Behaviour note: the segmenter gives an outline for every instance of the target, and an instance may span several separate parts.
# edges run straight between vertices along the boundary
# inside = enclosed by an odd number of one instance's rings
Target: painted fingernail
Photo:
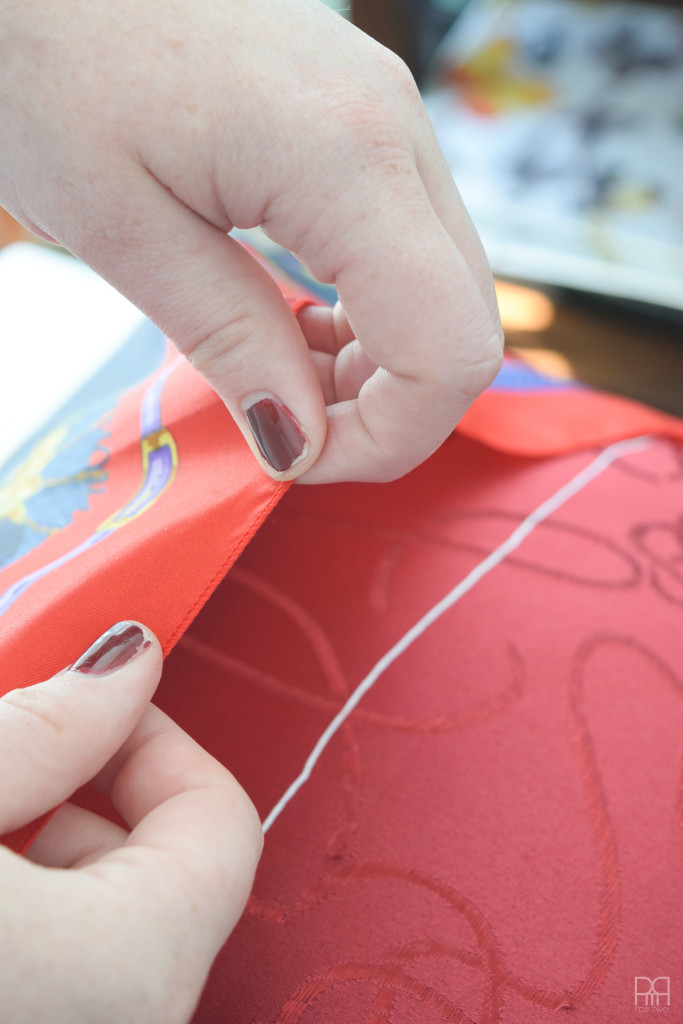
[[[128,622],[120,622],[106,632],[72,665],[70,671],[75,671],[83,674],[100,676],[121,668],[128,663],[142,650],[151,646],[151,640],[146,639],[144,632],[138,625]]]
[[[244,408],[246,418],[262,456],[276,472],[285,472],[306,452],[308,441],[290,410],[280,401],[272,397],[263,397]]]

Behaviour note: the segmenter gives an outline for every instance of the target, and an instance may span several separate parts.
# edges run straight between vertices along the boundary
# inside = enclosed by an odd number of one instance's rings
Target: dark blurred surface
[[[647,307],[628,307],[590,296],[561,291],[554,298],[552,323],[539,330],[526,329],[522,321],[506,326],[506,345],[522,357],[542,369],[553,370],[552,355],[558,356],[572,376],[594,387],[633,398],[675,415],[683,416],[683,317],[673,314],[668,316]]]
[[[352,19],[357,26],[403,58],[419,82],[426,70],[435,48],[453,22],[459,11],[466,6],[467,0],[353,0]],[[657,0],[662,5],[683,7],[683,0]],[[550,5],[557,0],[546,0]]]

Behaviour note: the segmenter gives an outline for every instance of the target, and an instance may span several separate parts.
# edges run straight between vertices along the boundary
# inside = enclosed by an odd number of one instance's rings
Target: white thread
[[[415,624],[401,638],[374,666],[349,697],[343,707],[331,721],[315,745],[302,770],[264,820],[262,827],[265,833],[308,779],[325,748],[347,718],[376,681],[394,661],[440,617],[466,594],[486,575],[518,547],[538,525],[596,478],[613,462],[622,456],[646,449],[651,443],[647,436],[619,442],[604,449],[592,462],[524,519],[509,536]]]

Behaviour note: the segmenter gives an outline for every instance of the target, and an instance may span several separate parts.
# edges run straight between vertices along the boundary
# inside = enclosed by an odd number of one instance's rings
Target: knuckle
[[[53,738],[61,737],[68,729],[68,715],[58,701],[37,686],[24,689],[13,690],[4,695],[0,703],[3,713],[13,718],[15,723],[21,723],[24,727],[43,735],[47,732]]]
[[[356,149],[373,154],[379,150],[403,148],[403,133],[391,111],[384,100],[376,97],[369,98],[366,93],[360,92],[354,96],[350,96],[347,105],[339,118],[338,125],[343,136],[344,145],[347,139],[351,139]]]
[[[361,77],[353,81],[335,76],[327,83],[318,99],[318,119],[325,137],[325,148],[336,147],[341,154],[348,149],[350,141],[356,151],[373,150],[378,147],[404,147],[408,128],[403,111],[397,108],[396,97],[410,89],[410,85],[405,85],[402,71],[394,69],[393,62],[400,64],[399,58],[389,52],[382,49],[384,67],[380,67],[380,74],[371,78]],[[405,74],[412,78],[406,67]]]
[[[477,354],[477,358],[466,366],[461,372],[462,378],[459,390],[470,398],[475,398],[489,387],[497,377],[503,365],[504,353],[502,332],[496,331]]]
[[[419,91],[413,75],[405,61],[392,51],[383,47],[382,63],[397,94],[400,98],[411,102],[421,102]]]
[[[190,339],[183,346],[183,351],[189,362],[211,382],[225,376],[227,372],[226,363],[229,358],[232,370],[240,352],[248,349],[249,340],[257,336],[262,327],[260,319],[254,310],[246,307],[240,308],[232,308],[229,322],[223,322],[220,326],[211,328],[203,334]]]

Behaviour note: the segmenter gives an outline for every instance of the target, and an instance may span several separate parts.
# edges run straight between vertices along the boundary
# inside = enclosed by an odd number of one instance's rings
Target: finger
[[[43,829],[24,855],[31,861],[42,866],[66,869],[82,866],[123,845],[129,835],[128,831],[90,811],[67,802],[63,804]]]
[[[353,332],[341,305],[338,301],[333,307],[316,305],[306,305],[297,315],[297,319],[308,345],[312,349],[327,353],[335,354],[353,339]]]
[[[418,130],[417,159],[417,169],[432,205],[440,221],[462,254],[487,304],[494,322],[499,323],[498,309],[493,278],[482,243],[457,188],[449,166],[439,144],[430,121],[425,111]]]
[[[149,705],[139,723],[109,761],[94,778],[94,785],[107,797],[130,828],[135,830],[150,813],[173,798],[193,790],[214,786],[224,787],[233,792],[237,800],[248,800],[227,768],[206,751],[155,705]],[[130,839],[140,835],[133,832]]]
[[[348,397],[356,397],[359,388],[376,366],[359,353],[352,361],[348,351],[353,341],[353,333],[341,305],[338,301],[334,306],[306,305],[297,314],[297,319],[310,350],[310,356],[315,366],[326,407]],[[365,371],[362,375],[356,368],[356,363],[363,366]]]
[[[499,313],[493,277],[481,240],[463,203],[450,171],[440,150],[435,146],[433,156],[421,159],[419,165],[420,173],[437,215],[453,240],[460,248],[473,276],[480,288],[494,322],[499,323]]]
[[[332,211],[326,229],[334,244],[319,236],[298,250],[317,278],[334,280],[357,341],[380,369],[362,388],[357,402],[342,403],[328,410],[328,437],[323,455],[301,482],[327,482],[340,479],[383,480],[399,476],[416,466],[441,444],[471,403],[497,373],[502,356],[501,328],[460,250],[439,220],[414,166],[393,162],[390,189],[377,171],[357,182],[357,192]],[[370,224],[353,212],[370,208],[375,211]]]
[[[0,835],[11,831],[58,805],[102,768],[137,724],[159,680],[161,669],[161,651],[154,635],[137,623],[123,622],[108,631],[68,669],[49,680],[21,689],[12,690],[0,699],[0,779],[6,780],[0,799]]]
[[[270,275],[233,239],[185,206],[148,174],[137,168],[130,170],[129,199],[114,234],[107,223],[92,222],[86,238],[66,238],[64,243],[128,296],[166,332],[223,399],[263,468],[276,479],[292,479],[313,464],[324,444],[326,428],[325,408],[315,368],[297,321]],[[103,247],[99,236],[107,238]]]
[[[424,105],[421,101],[412,108],[412,125],[415,142],[416,167],[432,206],[443,226],[459,249],[486,301],[493,319],[499,318],[493,278],[482,243],[461,197]],[[309,344],[317,348],[325,347],[325,351],[336,351],[352,339],[353,333],[339,302],[334,306],[334,322],[326,306],[307,306],[297,315]]]
[[[335,356],[326,352],[311,350],[311,358],[315,367],[323,396],[326,405],[332,404],[336,401],[335,378]]]
[[[121,871],[131,874],[138,901],[153,909],[156,918],[166,915],[177,931],[192,928],[206,937],[207,955],[218,950],[239,917],[247,900],[263,843],[263,832],[253,804],[227,769],[207,753],[159,709],[151,704],[137,728],[94,782],[106,794],[132,830],[124,846],[84,869],[102,879],[121,879]],[[192,900],[178,899],[178,893],[188,890],[188,879],[191,883]]]
[[[190,1018],[214,958],[240,916],[247,899],[262,846],[262,830],[254,807],[229,773],[156,707],[149,705],[138,726],[97,777],[96,781],[136,827],[116,849],[108,849],[95,859],[86,854],[86,863],[69,872],[37,873],[34,866],[0,848],[0,859],[9,897],[8,915],[23,920],[36,936],[29,952],[38,972],[53,960],[56,937],[64,931],[63,907],[67,907],[71,932],[93,942],[107,935],[107,959],[117,969],[83,981],[81,994],[98,1005],[118,1007],[118,995],[124,992],[123,1006],[129,1006],[127,984],[135,991],[141,977],[144,981],[145,1019],[182,1021]],[[87,834],[92,824],[75,809],[70,823]],[[60,1010],[62,991],[51,992],[55,1019],[68,1019]],[[75,966],[68,942],[61,965],[66,977]],[[129,955],[134,934],[135,965]],[[112,1008],[111,1020],[122,1016]],[[23,894],[13,905],[13,893]],[[109,843],[119,838],[110,831]]]
[[[334,377],[336,401],[342,402],[356,398],[364,384],[369,380],[378,368],[363,349],[358,341],[353,340],[341,349],[335,361],[335,368]]]

